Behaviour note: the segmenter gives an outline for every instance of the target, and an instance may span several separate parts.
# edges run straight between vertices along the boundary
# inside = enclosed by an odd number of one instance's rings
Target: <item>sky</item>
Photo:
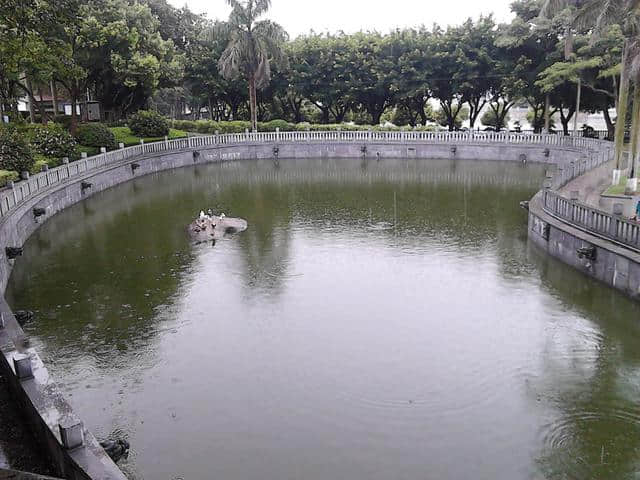
[[[272,0],[272,8],[266,17],[281,24],[292,38],[311,32],[336,32],[342,30],[348,33],[364,30],[376,30],[384,33],[399,27],[431,26],[434,22],[443,26],[460,24],[468,17],[476,18],[482,14],[486,15],[493,13],[496,20],[500,22],[511,20],[510,7],[511,0],[349,0]],[[206,13],[210,19],[226,19],[230,10],[225,0],[168,0],[176,7],[188,6],[195,13]]]

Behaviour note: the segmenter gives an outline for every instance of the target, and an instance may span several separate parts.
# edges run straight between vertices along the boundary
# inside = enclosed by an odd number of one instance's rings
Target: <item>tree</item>
[[[430,66],[431,48],[431,33],[422,27],[417,30],[404,30],[397,37],[397,43],[399,44],[397,65],[394,82],[398,87],[397,104],[397,114],[408,116],[410,125],[415,125],[419,121],[423,126],[430,120],[433,113],[428,103],[431,93],[429,82],[431,74]]]
[[[292,42],[288,50],[291,56],[291,84],[292,90],[312,102],[322,113],[321,123],[329,123],[331,114],[336,123],[341,123],[344,119],[347,112],[353,105],[355,101],[353,94],[353,71],[356,67],[353,61],[353,45],[348,35],[322,35],[313,34],[299,38]],[[298,109],[303,105],[298,97]]]
[[[599,35],[609,27],[615,24],[620,25],[624,38],[620,76],[619,96],[617,104],[617,119],[615,132],[616,152],[616,167],[614,173],[614,184],[619,177],[624,143],[625,129],[625,122],[629,100],[630,84],[630,72],[633,53],[633,46],[638,35],[640,22],[638,12],[640,4],[640,0],[580,0],[546,0],[546,6],[550,9],[566,6],[567,2],[575,2],[578,9],[572,18],[573,25],[592,30],[594,35]]]
[[[433,53],[430,60],[431,66],[431,76],[429,82],[433,96],[439,100],[442,114],[450,131],[454,131],[458,123],[458,117],[464,106],[463,89],[465,80],[458,69],[457,60],[460,54],[460,44],[459,31],[451,27],[446,32],[435,26],[432,37]]]
[[[474,128],[476,120],[489,100],[489,93],[493,90],[497,90],[500,83],[500,73],[496,74],[498,58],[496,48],[496,26],[492,16],[482,17],[475,23],[469,18],[457,31],[460,38],[459,54],[456,63],[457,69],[462,79],[460,89],[462,93],[463,101],[469,105],[469,116],[470,128]]]
[[[353,66],[349,79],[351,83],[354,98],[369,115],[371,124],[379,124],[381,117],[385,110],[394,104],[398,91],[397,87],[393,81],[393,73],[397,68],[396,42],[398,34],[383,36],[377,33],[364,33],[360,32],[350,36],[348,52],[351,56],[349,64]]]
[[[256,90],[265,87],[270,81],[271,70],[270,61],[285,62],[283,44],[288,40],[288,35],[280,25],[268,20],[256,20],[267,12],[271,4],[271,0],[226,0],[232,9],[229,19],[229,26],[231,30],[230,40],[218,63],[222,76],[229,80],[236,78],[243,74],[247,78],[249,86],[249,101],[252,129],[257,132],[256,95]]]
[[[502,113],[505,109],[503,106],[501,109],[499,105],[497,108],[490,108],[485,111],[481,118],[482,125],[493,127],[497,131],[501,131],[503,128],[508,127],[509,116],[508,113],[504,115]]]
[[[504,24],[499,26],[496,42],[497,51],[495,55],[501,70],[500,74],[507,74],[506,82],[516,81],[518,89],[518,96],[525,99],[534,113],[533,125],[537,133],[550,127],[550,120],[553,114],[550,95],[542,91],[536,83],[541,72],[553,63],[560,60],[561,56],[557,50],[558,40],[558,27],[550,21],[540,17],[540,2],[536,0],[517,0],[510,6],[516,17],[508,24]]]

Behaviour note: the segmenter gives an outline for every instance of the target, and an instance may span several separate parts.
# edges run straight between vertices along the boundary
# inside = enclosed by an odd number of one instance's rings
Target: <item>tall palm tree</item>
[[[252,130],[257,132],[256,91],[267,86],[270,81],[271,70],[270,61],[281,63],[285,61],[283,45],[287,40],[288,36],[284,29],[278,24],[269,20],[257,20],[271,7],[271,0],[226,0],[232,8],[228,23],[230,30],[230,40],[218,63],[220,74],[227,79],[234,79],[244,75],[248,82]]]

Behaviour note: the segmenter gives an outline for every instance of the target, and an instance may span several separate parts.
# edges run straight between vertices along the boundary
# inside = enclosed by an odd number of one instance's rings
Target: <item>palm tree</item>
[[[256,20],[267,12],[271,5],[271,0],[226,0],[232,8],[229,18],[228,25],[230,29],[230,40],[218,63],[218,67],[222,76],[229,80],[244,76],[248,82],[252,131],[257,131],[256,91],[269,85],[271,71],[270,62],[274,61],[278,63],[286,62],[282,46],[289,38],[284,29],[277,23],[267,20]]]

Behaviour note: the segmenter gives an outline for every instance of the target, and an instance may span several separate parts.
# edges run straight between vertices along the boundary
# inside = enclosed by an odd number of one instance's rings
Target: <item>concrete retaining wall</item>
[[[574,227],[546,213],[542,207],[542,192],[539,192],[532,200],[529,205],[528,236],[531,241],[550,255],[579,270],[585,274],[619,290],[636,299],[640,299],[640,255],[630,250],[605,239],[595,236]],[[578,249],[593,248],[595,252],[595,260],[579,255]]]
[[[8,260],[4,247],[20,247],[41,224],[63,209],[93,194],[145,174],[197,164],[245,159],[262,159],[276,162],[280,158],[352,158],[361,161],[374,161],[380,158],[412,158],[431,159],[454,158],[464,160],[496,160],[522,162],[541,162],[565,167],[572,163],[594,161],[594,156],[607,154],[595,150],[587,152],[560,146],[487,143],[400,143],[365,143],[336,141],[332,143],[299,142],[283,143],[245,143],[233,145],[212,145],[175,152],[162,152],[125,160],[74,176],[37,192],[4,216],[0,222],[0,237],[2,241],[0,256],[0,285],[4,293],[15,260]],[[85,439],[84,446],[69,450],[61,443],[59,424],[71,425],[80,422],[50,378],[38,355],[32,348],[3,298],[0,303],[4,328],[0,328],[0,373],[8,377],[10,386],[33,430],[54,462],[60,476],[68,478],[123,479],[124,475],[104,452],[90,432],[83,428]],[[34,374],[31,378],[19,379],[14,368],[14,359],[28,357]],[[33,208],[44,208],[45,214],[36,218]],[[637,272],[631,274],[638,281]]]

